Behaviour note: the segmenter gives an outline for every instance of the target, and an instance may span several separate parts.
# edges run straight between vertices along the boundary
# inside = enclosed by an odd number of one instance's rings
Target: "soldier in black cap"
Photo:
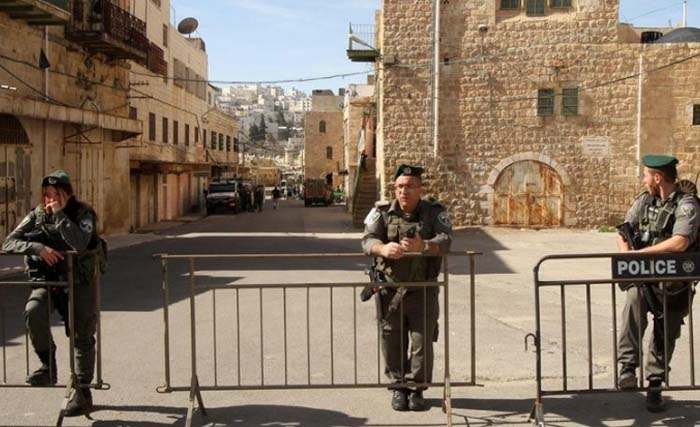
[[[622,389],[631,389],[637,386],[636,369],[641,362],[638,358],[640,342],[638,332],[639,325],[644,332],[648,323],[647,311],[654,315],[654,333],[651,339],[645,369],[651,390],[647,392],[646,405],[650,412],[659,412],[665,410],[660,388],[665,378],[664,339],[662,321],[667,324],[667,350],[670,362],[683,321],[689,310],[688,297],[688,288],[692,284],[675,282],[666,285],[667,303],[668,312],[663,313],[663,288],[658,284],[628,287],[619,340],[618,361],[621,365],[618,386]],[[637,198],[626,215],[625,222],[630,224],[637,237],[637,252],[652,253],[687,252],[696,251],[698,247],[698,228],[700,224],[700,208],[696,196],[682,192],[677,183],[676,158],[662,155],[648,155],[643,158],[644,169],[643,182],[647,190]],[[631,252],[633,245],[619,234],[617,242],[620,252]],[[637,314],[637,308],[641,303],[641,319]]]
[[[438,202],[422,200],[421,167],[402,164],[397,168],[394,178],[396,200],[390,203],[378,202],[366,218],[362,247],[365,253],[375,257],[374,271],[380,282],[436,281],[443,261],[440,255],[449,252],[452,239],[452,227],[445,208]],[[392,408],[399,411],[412,410],[425,410],[425,402],[422,393],[425,387],[411,386],[411,383],[428,383],[432,381],[433,358],[433,341],[437,340],[437,322],[439,314],[438,287],[417,288],[413,287],[383,287],[376,286],[377,295],[378,319],[381,330],[382,351],[385,362],[385,375],[395,383],[392,399]],[[421,253],[432,257],[404,257],[408,253]]]
[[[95,362],[96,303],[95,286],[95,262],[103,269],[105,260],[101,242],[96,230],[96,214],[90,206],[76,199],[68,175],[59,169],[42,179],[42,202],[24,218],[14,231],[9,234],[3,243],[2,249],[7,252],[25,254],[28,274],[33,281],[66,281],[67,267],[64,254],[68,250],[82,253],[95,248],[97,253],[78,255],[74,260],[75,343],[76,375],[80,388],[75,390],[64,412],[65,416],[76,416],[89,413],[92,408],[92,397],[88,385],[92,382]],[[49,291],[51,295],[52,309],[56,309],[64,320],[68,322],[68,296],[64,288],[48,289],[42,285],[33,289],[25,307],[25,321],[33,347],[42,364],[40,368],[26,378],[26,382],[33,386],[49,386],[57,383],[56,348],[50,331],[49,302]]]

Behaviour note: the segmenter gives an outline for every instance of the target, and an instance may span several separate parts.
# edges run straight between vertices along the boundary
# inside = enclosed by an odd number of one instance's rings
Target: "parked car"
[[[234,181],[213,181],[205,191],[206,199],[206,211],[207,215],[222,211],[229,211],[235,213],[239,213],[241,210],[241,201],[238,182]]]

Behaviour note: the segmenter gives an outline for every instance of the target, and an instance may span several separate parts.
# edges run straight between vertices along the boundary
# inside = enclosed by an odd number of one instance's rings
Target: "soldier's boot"
[[[75,390],[68,403],[64,412],[64,416],[69,417],[74,417],[84,415],[89,415],[93,408],[93,401],[91,391],[89,388],[80,387]]]
[[[618,387],[623,390],[633,389],[637,387],[637,383],[636,370],[634,366],[628,365],[623,365],[618,380]]]
[[[658,412],[663,412],[665,408],[664,402],[662,397],[662,393],[660,388],[662,384],[662,380],[649,380],[649,387],[651,389],[647,391],[646,400],[646,407],[649,412],[657,413]]]
[[[399,411],[404,411],[408,410],[408,402],[407,397],[408,391],[404,389],[397,389],[393,391],[391,403],[392,409]]]
[[[413,391],[409,394],[408,399],[408,408],[412,411],[426,411],[426,403],[421,390],[416,390],[418,391]]]
[[[41,367],[25,378],[25,382],[30,385],[38,387],[41,386],[46,386],[55,385],[57,382],[57,366],[55,356],[55,347],[49,351],[41,352],[36,352],[42,364]]]

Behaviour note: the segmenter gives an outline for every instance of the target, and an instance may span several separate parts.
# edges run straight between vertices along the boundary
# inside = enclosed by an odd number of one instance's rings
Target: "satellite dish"
[[[188,35],[194,32],[198,27],[198,21],[193,17],[188,17],[179,22],[177,29],[179,33],[183,34]]]

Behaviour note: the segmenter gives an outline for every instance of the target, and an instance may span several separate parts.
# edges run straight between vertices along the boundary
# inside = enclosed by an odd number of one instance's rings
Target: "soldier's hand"
[[[424,242],[420,236],[413,237],[415,238],[410,238],[406,237],[402,239],[400,243],[402,248],[406,252],[420,252],[423,250]]]
[[[50,266],[52,266],[60,261],[64,258],[62,254],[56,251],[52,247],[45,246],[39,254],[44,261]]]
[[[382,257],[392,259],[398,259],[402,257],[404,253],[404,251],[400,244],[393,242],[391,242],[383,246],[382,251]]]
[[[57,192],[56,198],[47,203],[46,207],[47,211],[52,213],[56,213],[62,210],[65,206],[67,202],[68,198],[66,192],[62,189],[58,189]]]

